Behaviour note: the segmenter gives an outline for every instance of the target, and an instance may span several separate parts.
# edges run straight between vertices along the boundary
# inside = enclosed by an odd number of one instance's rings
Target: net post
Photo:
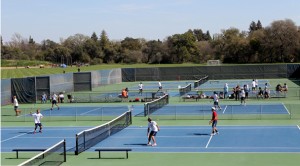
[[[64,145],[63,144],[64,147],[64,162],[66,162],[66,141],[65,138],[63,143]]]
[[[76,134],[75,138],[76,136],[76,142],[75,155],[78,155],[79,154],[78,149],[78,145],[79,147],[78,142],[78,135]]]

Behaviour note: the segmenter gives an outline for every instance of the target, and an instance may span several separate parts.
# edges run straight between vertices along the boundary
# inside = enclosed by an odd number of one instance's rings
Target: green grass
[[[62,74],[64,70],[67,73],[73,72],[77,72],[78,71],[78,67],[74,66],[73,67],[69,66],[66,68],[62,68],[58,67],[54,68],[48,67],[44,68],[40,68],[36,65],[35,68],[30,68],[20,67],[12,69],[1,69],[1,79],[14,78],[20,78],[34,76],[39,76],[55,74]],[[159,67],[178,67],[178,64],[157,64],[153,65],[149,64],[134,64],[130,65],[126,64],[100,64],[102,65],[98,65],[84,66],[80,67],[81,72],[91,71],[96,70],[105,70],[119,68],[140,68]],[[200,66],[204,64],[194,64],[186,63],[184,64],[180,64],[180,67],[193,66]]]

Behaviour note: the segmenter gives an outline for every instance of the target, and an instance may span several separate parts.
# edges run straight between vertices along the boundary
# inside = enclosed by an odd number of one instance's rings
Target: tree
[[[110,45],[109,39],[106,32],[104,31],[106,30],[102,30],[100,37],[100,48],[103,50],[109,47],[109,43]]]
[[[263,27],[260,21],[261,20],[258,20],[256,25],[257,29],[258,30],[263,29]]]
[[[91,39],[96,42],[98,41],[98,38],[95,32],[93,32],[92,36],[91,34]]]
[[[145,56],[146,59],[145,60],[146,63],[160,63],[160,62],[162,59],[162,52],[161,54],[162,48],[161,49],[162,42],[159,40],[152,40],[147,42],[145,48],[144,46],[143,52]],[[157,59],[158,57],[159,55],[159,59]]]
[[[287,19],[285,20],[281,20],[272,22],[271,26],[265,28],[265,30],[266,36],[263,44],[266,51],[267,49],[270,56],[271,56],[270,61],[273,62],[291,62],[297,55],[296,56],[298,47],[299,48],[300,44],[298,28],[292,20]]]
[[[249,29],[250,33],[255,31],[256,29],[257,31],[257,26],[255,22],[253,21],[252,21],[249,27]]]
[[[75,34],[75,35],[68,37],[64,42],[63,40],[62,46],[63,46],[71,50],[70,52],[70,56],[71,56],[73,62],[79,61],[77,62],[80,63],[83,61],[83,56],[85,52],[84,47],[85,42],[91,38],[87,36],[82,34]]]

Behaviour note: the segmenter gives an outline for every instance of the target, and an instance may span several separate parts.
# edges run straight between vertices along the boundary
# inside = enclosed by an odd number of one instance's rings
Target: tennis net
[[[77,134],[76,135],[76,141],[75,154],[77,155],[82,152],[94,146],[108,137],[118,132],[132,124],[132,115],[131,110],[129,110],[116,118],[107,123],[104,124],[87,130],[85,130]]]
[[[194,88],[196,88],[203,84],[204,83],[208,81],[208,76],[204,76],[206,77],[203,77],[200,79],[194,82]]]
[[[180,96],[184,95],[192,90],[192,85],[190,82],[187,86],[180,88],[179,87],[179,92]]]
[[[63,140],[61,141],[49,148],[43,152],[24,162],[19,165],[20,166],[24,166],[43,165],[60,165],[64,162],[66,162],[66,144],[65,140]]]
[[[166,94],[165,95],[153,101],[145,103],[144,106],[144,116],[150,115],[151,114],[160,108],[168,104],[169,102],[169,96],[170,95]]]

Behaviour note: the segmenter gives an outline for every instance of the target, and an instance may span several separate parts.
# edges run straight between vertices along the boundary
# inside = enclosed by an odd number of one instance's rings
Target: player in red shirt
[[[214,107],[212,107],[212,118],[209,122],[211,125],[212,123],[212,131],[211,136],[216,135],[214,134],[219,134],[218,130],[217,129],[218,113],[217,115],[216,108]]]

